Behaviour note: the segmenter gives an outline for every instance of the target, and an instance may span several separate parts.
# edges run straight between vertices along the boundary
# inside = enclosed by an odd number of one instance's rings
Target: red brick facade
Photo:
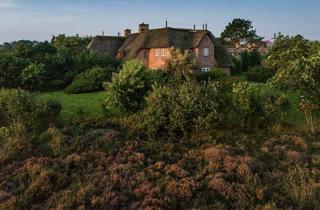
[[[138,52],[137,57],[141,62],[149,68],[152,69],[162,69],[166,68],[166,60],[170,58],[170,48],[153,48],[149,49],[142,49]],[[210,37],[207,34],[202,40],[197,48],[189,49],[192,51],[200,70],[204,68],[211,68],[215,66],[214,44]],[[207,49],[207,54],[204,53],[205,49]]]
[[[200,69],[207,68],[211,68],[215,66],[215,57],[214,52],[215,54],[214,46],[213,42],[209,36],[208,35],[203,38],[198,47],[192,50],[195,56],[195,58],[198,63]],[[205,55],[204,49],[208,49],[208,54]]]

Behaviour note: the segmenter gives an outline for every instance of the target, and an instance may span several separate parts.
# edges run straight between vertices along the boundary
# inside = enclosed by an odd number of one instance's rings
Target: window
[[[162,57],[166,56],[166,49],[161,49],[161,56],[164,56]]]
[[[155,49],[155,56],[158,57],[160,55],[159,50],[160,49]]]
[[[204,67],[203,69],[202,67],[202,72],[209,72],[210,70],[210,68],[208,67]]]
[[[203,51],[203,55],[207,57],[208,55],[209,57],[209,48],[204,48]]]
[[[146,49],[144,52],[144,58],[148,58],[148,51]]]

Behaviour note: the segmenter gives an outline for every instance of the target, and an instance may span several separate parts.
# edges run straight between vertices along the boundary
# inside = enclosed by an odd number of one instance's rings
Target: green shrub
[[[234,56],[232,58],[233,65],[234,63],[231,73],[234,75],[236,75],[241,73],[241,67],[242,63],[241,65],[241,60],[238,58]]]
[[[181,85],[174,87],[156,87],[153,91],[147,98],[147,104],[145,109],[134,116],[129,118],[126,122],[133,132],[137,131],[138,134],[145,134],[152,138],[160,137],[178,139],[185,136],[191,135],[191,133],[197,130],[200,131],[206,131],[221,126],[224,119],[224,113],[226,102],[226,98],[224,94],[223,86],[217,82],[210,82],[204,85],[200,85],[190,82],[186,82]]]
[[[128,112],[134,112],[138,110],[143,106],[145,99],[144,99],[148,92],[150,91],[152,84],[156,83],[160,77],[154,75],[159,73],[155,72],[157,71],[148,70],[140,61],[136,60],[132,60],[125,63],[119,74],[114,74],[111,82],[107,83],[105,86],[111,96],[110,101],[106,103],[106,104],[120,108],[121,111]],[[106,109],[108,110],[108,106]]]
[[[271,88],[267,87],[263,88],[246,82],[241,82],[234,85],[232,92],[233,119],[229,122],[240,128],[250,129],[263,128],[270,128],[275,125],[279,124],[282,120],[284,116],[285,112],[288,108],[289,103],[286,97],[275,90]]]
[[[214,68],[207,72],[198,72],[193,74],[193,75],[198,82],[206,81],[206,82],[210,80],[219,80],[228,78],[228,75],[224,69],[218,68]]]
[[[249,68],[248,72],[245,74],[248,81],[255,82],[265,82],[271,78],[272,78],[273,74],[269,71],[260,66],[255,66],[257,67],[253,67]]]
[[[54,80],[50,81],[46,84],[44,84],[46,90],[54,91],[59,90],[60,90],[64,89],[67,84],[66,81],[62,80]]]
[[[0,162],[6,160],[20,156],[22,157],[29,152],[33,146],[35,138],[42,132],[46,130],[49,126],[57,122],[57,118],[61,109],[61,105],[54,101],[41,101],[36,98],[34,94],[21,90],[14,90],[0,89]]]
[[[30,64],[23,70],[21,74],[22,84],[25,89],[33,91],[36,90],[41,90],[43,87],[43,83],[45,72],[46,74],[45,66],[44,64],[32,63]]]
[[[73,94],[85,93],[99,91],[103,90],[103,83],[111,80],[112,74],[116,70],[111,67],[107,68],[94,68],[82,73],[77,76],[74,80],[65,90],[66,93]]]

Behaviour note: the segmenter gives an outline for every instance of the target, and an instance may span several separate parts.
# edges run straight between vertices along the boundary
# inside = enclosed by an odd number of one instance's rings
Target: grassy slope
[[[62,111],[61,116],[66,117],[72,117],[76,116],[80,108],[82,108],[88,115],[88,116],[93,118],[102,116],[103,114],[101,106],[101,104],[108,96],[106,92],[105,91],[101,92],[82,94],[67,94],[62,91],[58,91],[56,92],[51,92],[41,93],[40,96],[44,98],[48,98],[56,100],[62,104]]]

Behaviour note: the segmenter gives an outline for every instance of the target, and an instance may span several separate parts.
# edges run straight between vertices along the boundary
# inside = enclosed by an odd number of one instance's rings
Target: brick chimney
[[[140,33],[145,31],[149,30],[149,24],[145,24],[144,22],[140,24],[139,25],[139,31]]]
[[[124,36],[127,37],[131,35],[131,30],[129,29],[125,29],[124,32]]]

